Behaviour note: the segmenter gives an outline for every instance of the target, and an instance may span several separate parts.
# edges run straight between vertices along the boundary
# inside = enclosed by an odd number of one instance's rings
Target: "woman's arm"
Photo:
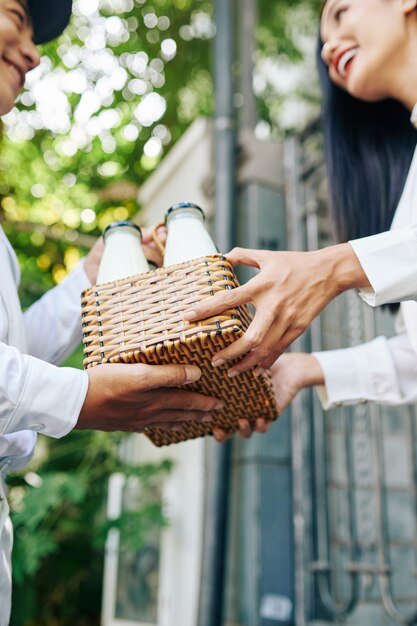
[[[322,406],[325,410],[348,405],[353,405],[370,401],[378,404],[396,406],[417,402],[417,356],[406,333],[390,339],[379,337],[370,342],[350,348],[313,353],[286,353],[279,358],[270,369],[272,376],[277,407],[280,414],[286,409],[301,389],[316,386]],[[246,438],[252,436],[253,430],[247,420],[239,420],[240,435]],[[222,429],[215,429],[215,437],[221,444],[229,438]],[[258,432],[265,432],[270,425],[259,419],[254,430]]]
[[[313,354],[319,363],[323,373],[323,386],[318,388],[319,396],[324,409],[330,409],[338,406],[356,404],[369,401],[384,405],[398,406],[417,402],[417,355],[411,344],[407,334],[401,334],[389,339],[383,337],[379,337],[369,342],[346,349],[320,352]]]
[[[251,303],[256,307],[256,315],[244,336],[216,355],[213,360],[214,366],[239,358],[243,359],[229,372],[229,376],[239,374],[255,366],[260,371],[267,369],[304,330],[331,300],[340,293],[354,287],[365,289],[370,287],[369,282],[350,244],[341,244],[312,252],[276,252],[236,249],[226,256],[233,265],[244,264],[260,269],[259,273],[247,283],[234,290],[220,293],[199,304],[184,317],[190,321],[207,318],[236,306]]]
[[[368,303],[374,306],[386,303],[417,299],[417,226],[415,225],[311,252],[274,252],[234,249],[227,257],[233,265],[243,264],[258,268],[260,272],[252,279],[238,289],[216,295],[199,304],[185,317],[191,321],[211,317],[229,308],[252,302],[256,309],[255,319],[243,337],[215,356],[214,363],[228,362],[234,359],[242,359],[229,374],[236,375],[256,366],[260,370],[269,367],[299,335],[303,333],[313,320],[336,295],[353,288],[359,289],[361,297]]]

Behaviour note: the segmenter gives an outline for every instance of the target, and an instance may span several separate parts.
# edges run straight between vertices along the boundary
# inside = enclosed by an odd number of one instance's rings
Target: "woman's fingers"
[[[213,356],[212,363],[213,367],[217,367],[233,360],[241,358],[245,355],[247,355],[260,346],[268,332],[269,328],[268,327],[272,320],[263,321],[266,316],[257,313],[243,336],[224,349],[220,351]]]
[[[239,429],[239,433],[244,439],[248,439],[252,436],[254,432],[261,433],[266,433],[273,422],[268,421],[263,418],[256,418],[255,425],[251,425],[250,421],[246,419],[239,419],[238,422]],[[215,438],[218,443],[224,443],[231,438],[232,434],[231,433],[227,433],[219,427],[214,427],[213,434]]]
[[[253,432],[253,429],[249,421],[250,420],[243,419],[239,419],[238,421],[240,434],[243,438],[248,439],[252,436]]]
[[[215,439],[218,443],[222,444],[229,440],[232,436],[232,434],[231,433],[227,433],[222,429],[218,427],[214,427],[213,430],[213,435]]]
[[[237,247],[225,255],[228,261],[234,266],[241,264],[257,268],[259,269],[262,257],[262,251],[252,249],[248,249]]]
[[[269,421],[268,421],[263,418],[257,418],[255,424],[255,432],[260,433],[266,433],[273,422]]]
[[[228,373],[231,377],[236,376],[255,367],[258,368],[258,373],[260,373],[272,365],[281,353],[279,339],[281,335],[286,329],[286,320],[283,319],[276,323],[269,313],[263,316],[260,312],[257,312],[254,319],[245,334],[239,339],[223,350],[218,352],[213,358],[212,364],[215,367],[234,360],[240,359],[238,363],[234,363]]]
[[[218,314],[223,313],[227,310],[235,307],[237,303],[244,304],[249,302],[247,295],[246,286],[242,286],[235,289],[220,292],[213,296],[206,298],[198,304],[192,306],[192,310],[188,311],[184,314],[184,318],[188,321],[195,321],[210,318]]]

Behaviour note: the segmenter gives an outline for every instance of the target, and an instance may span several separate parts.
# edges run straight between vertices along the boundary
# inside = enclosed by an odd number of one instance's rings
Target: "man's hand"
[[[84,269],[92,285],[96,285],[97,276],[99,267],[104,249],[104,242],[101,236],[93,245],[85,259]],[[152,228],[148,228],[142,227],[142,245],[147,259],[153,262],[158,266],[162,265],[163,259],[151,236]],[[162,226],[157,229],[158,236],[163,244],[166,240],[166,228]]]
[[[177,388],[197,381],[201,375],[200,369],[194,366],[172,365],[155,366],[140,364],[105,364],[88,369],[89,383],[88,392],[77,423],[76,429],[93,429],[107,431],[120,431],[143,432],[146,427],[177,428],[182,421],[189,420],[208,422],[212,419],[211,412],[222,408],[223,403],[217,399],[205,396],[185,389]]]
[[[141,227],[142,235],[142,245],[147,259],[155,263],[158,267],[162,266],[163,262],[163,258],[161,252],[157,247],[153,239],[152,235],[153,227],[149,228],[145,227]],[[165,226],[159,226],[156,233],[162,244],[165,244],[167,233]]]
[[[202,301],[183,316],[190,321],[209,318],[237,306],[252,303],[256,309],[255,317],[243,337],[215,355],[213,359],[213,366],[218,366],[236,359],[242,359],[228,372],[231,377],[255,367],[258,374],[271,366],[293,341],[304,332],[314,319],[333,298],[341,292],[354,287],[362,288],[370,286],[368,280],[350,244],[341,244],[313,252],[275,252],[251,250],[236,248],[226,256],[233,266],[242,264],[258,268],[260,272],[245,284],[230,291],[224,291]]]
[[[97,276],[99,267],[104,249],[104,241],[102,236],[93,245],[85,259],[84,268],[89,280],[92,285],[96,285]]]

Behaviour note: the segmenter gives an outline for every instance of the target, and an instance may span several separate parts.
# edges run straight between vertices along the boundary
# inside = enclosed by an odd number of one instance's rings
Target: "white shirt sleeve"
[[[355,240],[349,241],[373,289],[358,291],[361,297],[368,305],[375,306],[383,304],[408,300],[417,300],[417,224],[393,230]]]
[[[0,434],[8,434],[26,430],[41,432],[52,437],[59,438],[65,435],[74,428],[86,396],[88,385],[88,376],[86,372],[72,368],[59,368],[31,356],[25,355],[15,348],[0,342]]]
[[[24,313],[24,320],[29,354],[48,362],[58,365],[75,350],[81,341],[82,336],[81,325],[81,292],[91,285],[84,269],[83,260],[60,284],[50,290]]]
[[[387,405],[398,405],[409,404],[417,401],[417,355],[412,347],[407,334],[401,334],[390,339],[379,337],[370,342],[345,349],[320,352],[314,353],[323,370],[325,385],[316,388],[322,405],[325,410],[333,408],[337,406],[357,404],[363,402],[371,401]]]

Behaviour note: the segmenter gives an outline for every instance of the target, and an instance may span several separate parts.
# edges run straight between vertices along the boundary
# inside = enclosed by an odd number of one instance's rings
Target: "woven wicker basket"
[[[230,365],[213,368],[211,362],[213,355],[240,337],[249,325],[251,318],[247,307],[232,309],[222,315],[195,323],[185,322],[182,314],[194,304],[222,290],[235,288],[238,283],[232,267],[223,256],[217,255],[155,270],[151,272],[89,288],[82,295],[84,367],[88,368],[102,363],[195,364],[203,370],[201,379],[186,388],[222,399],[225,403],[224,409],[214,412],[214,421],[209,424],[185,422],[181,431],[176,431],[148,428],[145,433],[158,447],[211,434],[214,424],[231,434],[238,429],[238,418],[246,418],[253,424],[259,416],[271,421],[278,417],[269,372],[256,377],[252,371],[231,379],[226,375]]]

